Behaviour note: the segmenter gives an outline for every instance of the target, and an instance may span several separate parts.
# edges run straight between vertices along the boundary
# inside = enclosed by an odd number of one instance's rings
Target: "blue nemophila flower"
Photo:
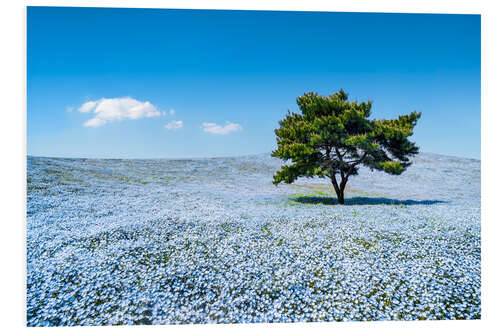
[[[264,156],[236,158],[169,161],[165,160],[116,160],[28,158],[27,303],[28,325],[34,326],[132,324],[270,322],[353,320],[406,320],[460,318],[478,318],[481,312],[480,291],[480,213],[479,162],[475,161],[422,154],[404,175],[397,177],[362,170],[350,185],[351,205],[333,206],[328,196],[329,187],[318,179],[304,179],[294,185],[272,186],[271,179],[280,162]],[[465,184],[470,191],[458,194]]]

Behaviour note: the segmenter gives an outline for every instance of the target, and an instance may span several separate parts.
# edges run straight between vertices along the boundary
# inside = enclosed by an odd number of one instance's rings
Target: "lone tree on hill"
[[[372,102],[349,102],[347,94],[342,90],[327,97],[311,92],[298,97],[297,101],[301,114],[288,112],[287,116],[279,122],[280,127],[275,130],[278,148],[271,155],[292,163],[284,164],[279,171],[275,173],[273,183],[276,185],[282,182],[290,184],[301,176],[311,177],[316,176],[330,178],[340,204],[344,204],[344,190],[350,177],[357,174],[360,165],[399,176],[411,164],[408,157],[418,154],[419,148],[407,138],[413,134],[413,129],[422,113],[414,112],[400,116],[396,119],[384,120],[369,119]]]

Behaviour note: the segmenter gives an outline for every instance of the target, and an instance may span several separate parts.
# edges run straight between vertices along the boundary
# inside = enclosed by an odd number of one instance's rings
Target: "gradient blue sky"
[[[373,118],[390,118],[415,110],[423,112],[412,139],[420,145],[421,151],[480,159],[480,15],[464,15],[234,11],[28,7],[27,72],[27,153],[38,156],[135,158],[176,158],[245,155],[272,151],[276,145],[273,131],[289,109],[296,112],[295,97],[312,90],[327,96],[343,87],[352,99],[373,101]],[[83,103],[102,99],[130,97],[140,102],[150,102],[159,116],[108,122],[98,127],[83,126],[96,114],[78,112]],[[225,134],[205,132],[202,123],[215,123],[221,127],[230,123],[240,125],[239,129]],[[165,125],[174,121],[182,121],[182,128],[168,130]]]

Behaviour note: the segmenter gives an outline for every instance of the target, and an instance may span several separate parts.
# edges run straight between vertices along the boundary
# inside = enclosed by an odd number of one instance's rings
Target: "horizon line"
[[[212,159],[233,158],[248,157],[262,155],[268,155],[271,157],[271,152],[265,152],[263,153],[248,154],[238,155],[222,156],[202,157],[198,156],[198,157],[140,157],[79,157],[57,156],[48,156],[34,155],[26,154],[26,157],[57,159],[90,159],[113,160],[191,160]],[[447,157],[458,158],[472,160],[481,161],[481,158],[468,157],[464,156],[448,155],[440,153],[428,152],[420,152],[416,155],[422,154],[429,155],[435,155]]]

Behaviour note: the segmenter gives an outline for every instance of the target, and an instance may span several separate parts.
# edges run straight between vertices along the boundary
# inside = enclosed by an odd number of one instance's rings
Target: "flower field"
[[[409,169],[399,177],[363,169],[348,182],[345,206],[337,204],[332,186],[324,179],[300,179],[296,184],[273,186],[272,177],[282,163],[266,155],[188,160],[159,160],[81,159],[28,157],[27,174],[27,321],[29,326],[271,322],[367,320],[476,319],[481,318],[480,179],[480,161],[429,154],[419,154]]]

